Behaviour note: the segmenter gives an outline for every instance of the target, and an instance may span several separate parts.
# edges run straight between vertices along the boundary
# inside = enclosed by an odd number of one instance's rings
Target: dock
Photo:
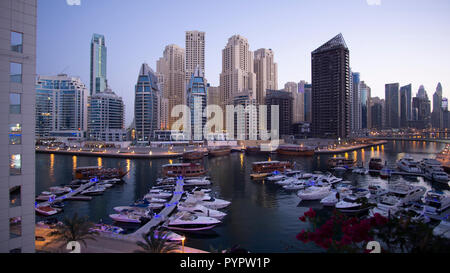
[[[393,170],[389,173],[392,175],[410,176],[413,176],[424,177],[424,174],[422,173],[412,173],[404,172]],[[365,169],[369,171],[369,173],[374,173],[378,174],[382,171],[379,170],[371,169]],[[348,168],[348,171],[354,171],[352,170],[357,169],[359,168],[351,167],[353,168]]]
[[[133,233],[126,236],[128,240],[141,240],[143,234],[146,234],[151,229],[159,225],[166,220],[175,209],[181,198],[183,194],[183,189],[184,181],[178,180],[176,185],[172,199],[169,202],[166,206],[160,213],[153,217],[150,221]]]
[[[50,205],[56,202],[67,200],[81,200],[86,201],[91,199],[84,199],[89,196],[75,196],[77,195],[83,191],[91,187],[97,182],[93,181],[92,181],[82,185],[76,189],[66,194],[60,196],[54,199],[50,200],[37,204],[38,207],[46,206]]]

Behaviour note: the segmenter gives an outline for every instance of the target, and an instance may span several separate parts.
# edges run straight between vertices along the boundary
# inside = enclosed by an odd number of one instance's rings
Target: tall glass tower
[[[141,67],[139,74],[137,83],[135,87],[135,119],[136,139],[139,141],[150,141],[153,136],[154,131],[159,129],[159,105],[161,97],[160,91],[158,87],[158,77],[148,65],[144,63]]]
[[[104,92],[107,88],[106,72],[107,62],[107,49],[105,43],[105,36],[98,34],[93,34],[91,43],[90,62],[90,94],[91,96],[95,94],[100,92]]]
[[[203,114],[206,108],[207,102],[207,84],[202,69],[198,66],[193,74],[192,74],[187,91],[187,103],[190,110],[191,116],[191,130],[194,140],[203,140],[203,130],[206,123],[207,119]]]

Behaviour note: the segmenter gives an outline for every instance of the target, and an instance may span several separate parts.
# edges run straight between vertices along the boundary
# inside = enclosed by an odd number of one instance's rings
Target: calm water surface
[[[307,229],[308,225],[299,221],[298,217],[311,207],[317,209],[320,215],[329,215],[332,211],[320,207],[318,202],[299,203],[296,192],[288,192],[273,184],[252,181],[249,176],[253,162],[267,160],[266,156],[233,153],[229,156],[205,159],[204,162],[213,183],[212,188],[215,197],[233,201],[225,211],[227,215],[222,224],[207,234],[197,235],[187,235],[186,245],[209,251],[210,247],[224,248],[239,244],[253,252],[316,252],[320,250],[311,244],[303,244],[294,238],[303,229]],[[113,208],[117,206],[128,205],[143,197],[154,184],[156,179],[161,176],[161,166],[170,162],[168,159],[124,159],[102,158],[47,154],[36,154],[36,193],[42,192],[53,186],[67,184],[72,180],[73,169],[82,166],[100,165],[106,167],[121,167],[130,172],[124,177],[126,183],[108,189],[102,196],[98,196],[87,202],[67,201],[63,213],[57,217],[71,216],[74,212],[88,216],[91,221],[110,223],[109,214],[114,213]],[[382,145],[341,155],[351,157],[366,164],[371,157],[381,157],[392,165],[406,154],[410,154],[417,160],[427,157],[432,157],[444,148],[444,144],[435,143],[395,141]],[[295,158],[273,155],[271,160],[289,160],[295,162],[297,168],[308,172],[326,170],[329,155],[322,155],[309,158]],[[369,183],[376,182],[384,185],[388,181],[369,175],[365,176],[346,174],[344,178],[351,181],[356,185],[365,186]],[[450,193],[449,189],[446,185],[430,183],[419,178],[408,182]],[[393,177],[392,180],[402,180],[402,177]],[[43,219],[37,215],[37,221]],[[131,226],[128,231],[134,231]]]

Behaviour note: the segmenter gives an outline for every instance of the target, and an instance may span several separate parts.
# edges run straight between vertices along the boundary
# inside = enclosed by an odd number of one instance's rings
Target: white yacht
[[[343,198],[342,200],[337,203],[336,202],[335,208],[340,211],[344,213],[352,213],[366,211],[372,207],[369,203],[368,205],[368,199],[365,197],[361,197],[357,195],[353,194],[352,195],[348,195]]]
[[[149,203],[164,203],[169,202],[165,199],[152,197],[145,197],[144,195],[144,200],[145,200]]]
[[[163,190],[157,189],[153,189],[149,191],[150,192],[143,197],[146,198],[160,198],[164,199],[169,198],[174,194],[172,192],[168,192]]]
[[[103,193],[106,189],[106,187],[99,185],[95,185],[81,192],[82,195],[99,195],[103,194]]]
[[[50,187],[49,192],[51,192],[51,193],[56,195],[60,195],[71,192],[73,190],[69,187],[65,186],[64,187],[60,186],[53,186],[55,187]]]
[[[147,207],[135,206],[122,206],[114,207],[113,210],[117,212],[120,212],[128,210],[129,211],[145,211],[149,209],[160,209],[164,207],[164,204],[158,203],[151,203],[146,206]]]
[[[204,178],[187,179],[184,180],[184,184],[187,186],[201,186],[210,185],[211,183],[211,181],[206,177],[202,177]]]
[[[408,173],[413,173],[418,174],[416,173],[421,173],[421,169],[419,167],[419,162],[415,161],[410,155],[405,155],[403,158],[398,161],[397,162],[397,167],[401,170]]]
[[[327,196],[320,201],[320,203],[324,206],[335,207],[336,204],[342,199],[351,194],[352,194],[352,191],[346,187],[340,187],[336,189],[338,190],[332,192]],[[339,200],[337,194],[337,193],[339,193]]]
[[[285,178],[279,181],[275,182],[275,184],[282,186],[288,185],[294,182],[298,181],[298,179],[294,177],[288,177],[286,178]]]
[[[310,186],[305,189],[298,191],[297,196],[302,200],[320,200],[324,198],[329,195],[331,191],[330,190],[331,186],[327,185],[316,185],[314,186]]]
[[[369,215],[373,217],[375,214],[379,214],[385,217],[387,217],[394,214],[400,210],[400,205],[399,207],[400,199],[394,195],[390,195],[388,194],[381,197],[376,207],[370,210]]]
[[[306,184],[302,181],[296,181],[298,182],[293,182],[289,184],[283,186],[284,189],[290,191],[297,191],[305,188],[306,186]]]
[[[424,200],[425,205],[424,207],[425,213],[429,214],[438,215],[440,214],[449,208],[450,208],[450,196],[446,195],[447,194],[439,193],[434,191],[430,191],[425,195]]]
[[[187,193],[187,197],[186,202],[197,203],[198,203],[208,208],[213,209],[222,209],[230,205],[232,203],[231,202],[224,200],[216,198],[211,197],[209,194],[206,194],[202,192],[196,192],[192,195]]]
[[[112,214],[108,216],[113,220],[117,222],[130,223],[141,223],[141,219],[144,217],[141,215],[136,214],[136,213],[125,210],[117,214]]]
[[[424,174],[425,178],[434,181],[441,183],[448,183],[449,179],[447,173],[443,170],[442,165],[440,162],[435,159],[431,159],[427,158],[428,159],[423,159],[420,163],[421,168]]]
[[[177,205],[177,207],[179,211],[187,211],[192,213],[198,216],[205,216],[215,218],[219,220],[223,219],[227,214],[217,210],[207,208],[204,206],[199,204],[195,204],[187,202],[183,202]]]
[[[281,174],[277,174],[279,175],[273,175],[267,178],[268,181],[274,182],[279,181],[285,178],[286,178],[286,176]]]
[[[212,229],[217,225],[221,223],[221,221],[217,219],[210,217],[197,216],[191,213],[184,211],[182,211],[169,218],[169,220],[165,222],[163,226],[167,228],[172,230],[189,231],[198,231]]]

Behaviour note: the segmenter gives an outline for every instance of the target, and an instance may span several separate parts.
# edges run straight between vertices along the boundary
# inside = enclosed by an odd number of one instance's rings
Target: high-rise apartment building
[[[400,126],[401,128],[405,128],[409,126],[409,121],[413,120],[412,119],[412,85],[410,84],[400,88]]]
[[[35,197],[35,89],[36,80],[35,76],[36,70],[36,22],[37,0],[1,0],[0,5],[0,65],[1,69],[0,78],[1,91],[0,96],[0,110],[2,117],[0,121],[2,143],[0,147],[0,155],[2,164],[0,164],[0,253],[7,253],[31,253],[35,251],[35,211],[34,207]]]
[[[125,107],[122,98],[118,96],[110,89],[106,89],[104,92],[98,93],[88,97],[88,131],[87,135],[89,139],[101,141],[125,141],[127,137],[126,130],[124,124],[124,117]]]
[[[222,71],[220,75],[220,85],[221,105],[225,112],[224,106],[228,104],[233,105],[234,94],[240,93],[244,91],[248,91],[254,94],[256,91],[256,76],[254,72],[254,66],[253,53],[250,49],[248,41],[245,37],[239,35],[235,35],[228,39],[227,45],[222,51]]]
[[[168,100],[168,127],[171,128],[173,124],[179,117],[171,117],[171,114],[174,107],[178,105],[186,105],[185,86],[186,77],[185,70],[185,50],[177,45],[172,44],[165,47],[163,57],[158,60],[157,65],[157,72],[163,74],[164,82],[164,87],[163,94],[164,98]]]
[[[400,97],[399,84],[397,83],[394,83],[390,84],[386,84],[385,87],[385,102],[386,120],[386,124],[385,124],[387,128],[400,128]]]
[[[136,140],[141,141],[150,141],[153,137],[155,130],[159,130],[161,125],[160,114],[161,95],[158,84],[158,77],[148,65],[145,63],[141,65],[138,77],[137,83],[135,87],[135,107],[134,111]]]
[[[256,76],[256,99],[259,104],[264,104],[264,99],[266,95],[266,89],[277,90],[278,88],[278,80],[277,63],[274,62],[274,52],[270,49],[266,49],[262,48],[254,51],[254,72]]]
[[[370,129],[371,127],[371,115],[370,106],[371,92],[371,88],[363,81],[361,81],[359,85],[360,99],[359,108],[360,106],[361,112],[361,128],[364,129]]]
[[[293,97],[292,93],[281,90],[267,90],[265,102],[267,106],[267,129],[271,131],[272,119],[272,105],[278,105],[279,109],[279,133],[280,137],[283,136],[287,136],[292,135],[292,127]]]
[[[413,99],[412,104],[414,116],[414,119],[412,123],[413,127],[420,129],[425,129],[431,126],[431,103],[428,98],[428,94],[423,85],[421,85],[416,95]]]
[[[100,92],[104,92],[108,88],[107,81],[107,50],[105,42],[105,36],[98,34],[94,34],[91,41],[90,58],[90,95]]]
[[[293,82],[287,82],[284,87],[284,90],[291,93],[293,97],[293,118],[292,122],[295,123],[299,123],[304,121],[304,92],[299,92],[299,87],[297,83]]]
[[[258,107],[259,105],[257,101],[252,92],[245,91],[233,95],[233,104],[235,108],[234,119],[234,138],[238,140],[258,140],[258,115],[259,111]]]
[[[203,115],[206,109],[208,100],[207,95],[207,83],[202,70],[198,65],[191,77],[187,90],[187,105],[190,111],[190,118],[191,126],[190,130],[191,134],[193,140],[203,140],[205,136],[204,136],[203,132],[207,119],[207,117]]]
[[[351,75],[351,93],[350,91],[351,99],[351,130],[353,131],[357,131],[362,128],[361,97],[360,82],[360,73],[356,72],[353,72],[349,75]]]
[[[298,87],[299,93],[303,93],[304,111],[304,121],[310,123],[312,122],[311,110],[312,98],[312,85],[308,83],[305,81],[301,81],[298,83]]]
[[[350,83],[349,50],[341,33],[312,52],[312,134],[318,137],[339,138],[346,138],[350,132],[350,117],[351,113],[350,104]]]
[[[443,113],[442,102],[443,98],[442,91],[442,87],[441,83],[438,83],[435,93],[433,95],[433,100],[432,119],[432,124],[433,128],[444,128],[443,119]]]
[[[381,130],[385,126],[383,125],[383,121],[385,117],[384,112],[384,100],[379,98],[380,97],[373,97],[375,98],[371,98],[370,102],[371,120],[371,124],[370,128]]]
[[[80,139],[84,138],[87,127],[87,115],[88,89],[79,77],[70,77],[65,74],[60,74],[56,76],[39,76],[37,80],[36,87],[36,137],[59,137],[76,138]]]
[[[220,106],[221,105],[220,100],[220,87],[208,86],[208,96],[207,94],[208,101],[208,105],[216,105]]]
[[[186,58],[185,62],[186,68],[186,87],[187,87],[191,78],[194,72],[198,65],[205,74],[205,32],[197,31],[186,31],[185,36],[185,46],[186,52],[185,56]]]

